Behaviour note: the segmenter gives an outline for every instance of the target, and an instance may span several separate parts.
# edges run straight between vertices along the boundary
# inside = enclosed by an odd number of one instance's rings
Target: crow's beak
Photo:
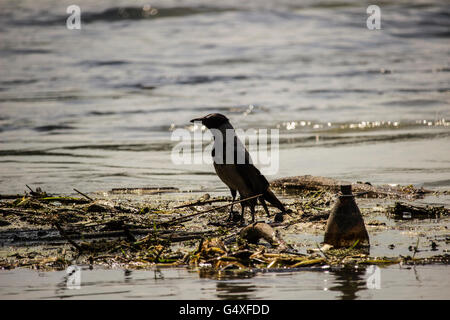
[[[193,123],[196,122],[202,122],[203,121],[203,117],[201,118],[196,118],[189,121]]]

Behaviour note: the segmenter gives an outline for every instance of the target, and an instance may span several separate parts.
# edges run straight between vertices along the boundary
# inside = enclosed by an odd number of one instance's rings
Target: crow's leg
[[[264,198],[260,197],[258,198],[266,213],[269,218],[270,216],[270,214],[266,204]]]
[[[241,209],[242,207],[241,216],[241,222],[242,224],[245,223],[245,217],[244,219],[245,210],[245,206],[246,206],[244,202],[241,202]]]
[[[250,203],[250,208],[252,219],[252,223],[256,222],[255,221],[255,209],[256,201]]]
[[[233,216],[234,216],[233,212],[233,208],[234,204],[232,204],[230,209],[229,216],[229,221],[233,221]],[[230,189],[231,194],[233,199],[232,202],[234,202],[236,197],[236,190]]]

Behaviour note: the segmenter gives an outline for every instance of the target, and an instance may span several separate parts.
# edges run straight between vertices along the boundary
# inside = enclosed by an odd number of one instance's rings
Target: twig
[[[61,235],[62,236],[71,244],[77,249],[80,254],[83,251],[81,247],[75,242],[66,235],[65,231],[61,228],[57,222],[55,222],[54,225],[58,230]]]
[[[210,199],[212,200],[201,201],[197,201],[186,204],[180,205],[173,208],[176,209],[187,207],[202,205],[209,204],[216,202],[222,202],[229,201],[226,199]]]
[[[19,194],[14,195],[10,194],[9,195],[7,194],[2,194],[4,195],[0,195],[0,199],[16,199],[21,198],[24,196]]]
[[[86,198],[91,201],[95,201],[94,200],[85,194],[74,188],[72,189],[75,191]]]
[[[199,212],[189,215],[174,219],[171,220],[166,222],[161,222],[155,225],[170,225],[180,220],[186,219],[202,214],[208,213],[212,211],[230,206],[239,203],[244,202],[261,196],[264,194],[257,194],[259,195],[252,196],[241,200],[235,201],[225,205],[216,207],[213,208],[205,211]]]
[[[412,258],[413,260],[416,254],[417,251],[418,253],[418,248],[420,237],[418,237],[416,245],[414,249],[414,252]]]
[[[48,197],[47,193],[40,188],[36,188],[36,191],[34,191],[31,187],[26,184],[26,186],[30,191],[31,196],[36,197],[44,198],[42,197]]]

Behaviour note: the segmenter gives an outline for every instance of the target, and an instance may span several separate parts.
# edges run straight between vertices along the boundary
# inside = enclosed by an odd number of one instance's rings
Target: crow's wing
[[[269,186],[269,184],[267,180],[253,164],[237,164],[236,167],[239,173],[247,184],[248,188],[252,190],[252,192],[256,194],[265,192]]]
[[[236,169],[247,185],[249,189],[251,189],[253,193],[264,193],[269,186],[269,182],[267,180],[253,164],[250,155],[247,150],[240,142],[236,137],[237,142],[235,145],[235,161],[236,161],[238,152],[243,152],[244,154],[245,163],[241,164],[236,162]]]
[[[236,135],[234,139],[233,159],[233,163],[226,164],[226,150],[222,151],[222,164],[218,164],[214,161],[214,167],[219,177],[230,189],[234,189],[239,191],[240,195],[245,197],[265,192],[268,188],[269,184],[267,180],[253,164],[249,153]],[[216,152],[215,147],[212,151],[212,156],[215,160]],[[220,154],[216,155],[220,157]]]

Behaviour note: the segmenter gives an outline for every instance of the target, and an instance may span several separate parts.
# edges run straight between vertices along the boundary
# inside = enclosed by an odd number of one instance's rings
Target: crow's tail
[[[286,210],[284,206],[278,199],[272,191],[268,188],[265,192],[262,197],[271,204],[283,212],[287,211]]]

